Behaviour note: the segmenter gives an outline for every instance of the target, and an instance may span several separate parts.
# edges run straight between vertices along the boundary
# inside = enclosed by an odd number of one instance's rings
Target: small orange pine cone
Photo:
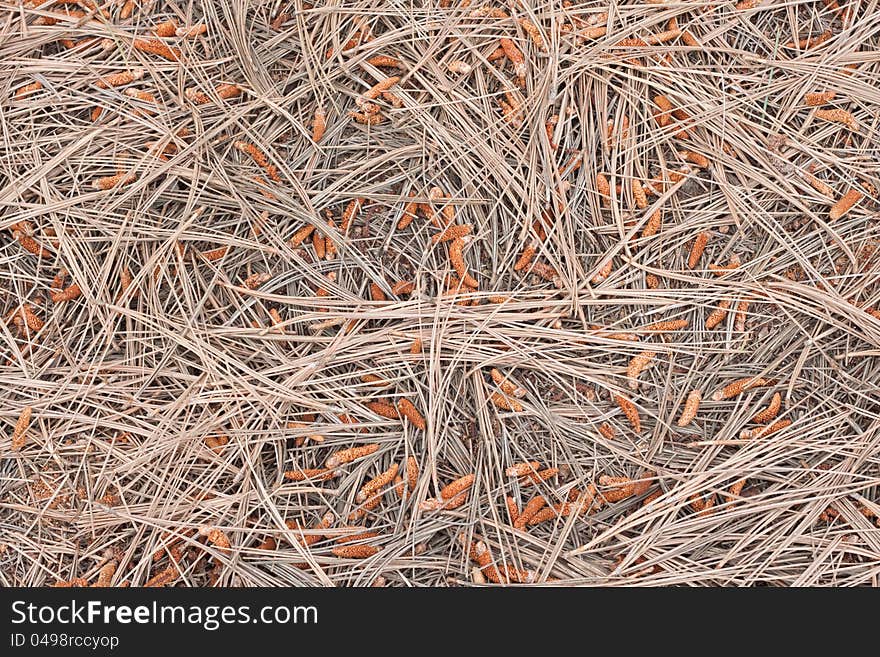
[[[300,246],[307,238],[311,236],[315,229],[314,225],[305,225],[296,231],[288,243],[293,248]]]
[[[613,439],[617,433],[612,426],[608,422],[603,422],[598,428],[599,433],[604,437],[609,440]]]
[[[731,303],[729,300],[722,300],[719,304],[716,309],[709,314],[706,320],[706,329],[713,329],[723,322],[727,316]]]
[[[371,65],[377,67],[399,68],[403,68],[402,62],[397,58],[385,55],[378,55],[365,60]]]
[[[11,440],[11,451],[20,451],[26,441],[26,435],[32,416],[32,406],[27,406],[21,412],[14,428]]]
[[[313,142],[318,143],[323,137],[326,131],[326,115],[325,111],[322,107],[318,107],[315,111],[312,123],[312,138]]]
[[[656,275],[652,274],[646,274],[646,284],[649,289],[658,289],[660,285],[660,279]]]
[[[523,406],[514,398],[508,397],[497,391],[490,394],[490,400],[498,409],[514,412],[523,412]]]
[[[536,495],[527,503],[518,517],[514,522],[514,527],[520,530],[524,529],[532,518],[544,507],[548,504],[544,496]]]
[[[641,234],[641,238],[644,239],[654,236],[659,232],[662,226],[662,208],[657,208],[650,216],[643,229]]]
[[[356,103],[358,106],[363,108],[369,105],[367,101],[376,99],[384,93],[388,91],[400,81],[400,76],[390,76],[382,80],[381,80],[363,94],[361,98],[356,99]]]
[[[534,24],[533,22],[526,18],[519,18],[518,21],[520,25],[529,36],[534,44],[540,51],[545,52],[548,50],[544,39],[539,27]]]
[[[117,561],[112,560],[104,564],[99,571],[97,579],[95,583],[90,586],[96,588],[102,588],[111,587],[113,578],[116,572],[117,566],[118,566]]]
[[[709,239],[709,232],[703,231],[697,235],[691,248],[688,259],[688,266],[690,269],[694,269],[698,263],[704,251]]]
[[[25,326],[33,333],[37,333],[44,327],[45,323],[42,319],[37,316],[31,304],[24,304],[21,309],[19,315]]]
[[[336,544],[345,544],[355,542],[355,541],[366,540],[379,537],[381,534],[375,531],[365,531],[354,534],[350,534],[341,536],[335,539]],[[351,529],[355,529],[357,527],[351,527]],[[345,530],[349,528],[341,528]]]
[[[318,260],[324,260],[326,253],[326,240],[325,240],[322,232],[316,230],[311,234],[312,240],[312,245],[315,252],[315,255]]]
[[[701,390],[696,389],[690,392],[685,402],[683,410],[681,415],[677,422],[677,427],[684,427],[690,424],[694,419],[698,411],[702,396]]]
[[[443,231],[432,236],[432,242],[435,244],[460,238],[471,234],[472,230],[472,224],[468,223],[469,224],[451,224],[444,229]]]
[[[552,506],[543,508],[536,513],[529,519],[528,524],[530,526],[534,526],[548,521],[553,520],[559,516],[569,515],[571,505],[568,503],[561,503]]]
[[[781,406],[781,394],[777,392],[773,395],[769,404],[767,407],[755,415],[751,420],[752,423],[765,424],[776,418]]]
[[[230,246],[225,246],[209,250],[200,252],[201,257],[209,261],[215,261],[221,259],[228,253]]]
[[[238,85],[224,83],[219,85],[215,88],[215,92],[220,99],[224,100],[236,97],[242,93],[242,89]],[[184,91],[187,98],[192,102],[198,105],[206,104],[212,102],[212,97],[205,93],[193,88]]]
[[[397,402],[397,409],[401,415],[405,417],[418,429],[424,431],[426,428],[426,421],[424,417],[412,403],[408,399],[402,398]]]
[[[684,319],[680,319],[676,320],[667,320],[651,324],[639,330],[642,332],[655,333],[671,332],[679,330],[688,326],[690,320]]]
[[[514,464],[506,468],[505,475],[509,477],[522,477],[534,472],[539,468],[540,464],[538,461],[530,461],[532,462],[518,463]]]
[[[500,46],[508,60],[513,64],[514,74],[518,77],[523,77],[526,73],[526,67],[524,55],[512,40],[507,38],[501,38],[499,41]]]
[[[389,386],[391,384],[389,382],[374,374],[367,373],[360,376],[361,382],[369,384],[374,384],[374,387],[378,387],[381,388]]]
[[[591,279],[591,283],[598,285],[605,280],[611,274],[613,267],[613,259],[609,257],[603,265]]]
[[[222,453],[222,448],[229,442],[229,438],[225,435],[220,435],[216,436],[207,436],[204,441],[206,446],[218,455]]]
[[[416,459],[412,456],[407,458],[405,467],[406,477],[406,484],[410,491],[413,491],[416,487],[419,475],[419,468]]]
[[[654,117],[660,127],[665,127],[669,125],[671,121],[671,114],[673,110],[673,105],[665,95],[656,95],[653,100],[656,105],[660,108],[661,112],[656,113]]]
[[[118,187],[129,185],[137,180],[137,176],[133,174],[117,174],[117,175],[99,178],[93,184],[95,189],[104,191]]]
[[[418,209],[420,204],[417,202],[412,200],[407,203],[404,209],[403,213],[397,224],[397,230],[403,230],[408,227],[417,216]],[[411,192],[409,196],[410,199],[415,198],[415,193]]]
[[[376,301],[388,301],[386,296],[379,285],[375,283],[370,283],[369,287],[371,300]]]
[[[362,503],[386,486],[392,482],[398,473],[399,465],[395,463],[387,469],[363,485],[356,495],[355,500],[358,503]]]
[[[644,209],[648,207],[647,195],[641,181],[634,178],[632,181],[632,189],[633,197],[636,207],[640,209]]]
[[[262,272],[255,272],[247,277],[244,282],[244,286],[249,289],[253,290],[258,288],[272,278],[270,274]]]
[[[829,218],[833,221],[841,218],[857,203],[862,199],[863,195],[860,191],[855,188],[851,188],[847,193],[834,203],[829,212]]]
[[[440,496],[443,500],[449,500],[461,493],[470,489],[475,481],[475,474],[471,474],[460,477],[441,489]]]
[[[159,24],[154,27],[154,32],[155,36],[162,38],[176,36],[176,32],[178,26],[176,20],[170,19]]]
[[[523,476],[520,481],[520,485],[525,485],[532,484],[536,485],[550,479],[559,473],[559,468],[555,467],[551,467],[535,472],[530,472]]]
[[[745,440],[765,437],[781,430],[792,424],[792,420],[787,419],[783,419],[766,426],[749,430],[743,430],[740,434],[740,438]]]
[[[37,81],[32,83],[24,85],[20,87],[15,91],[14,96],[15,99],[18,99],[35,92],[43,88],[42,82]]]
[[[380,445],[377,443],[368,444],[340,450],[330,455],[325,462],[326,468],[334,468],[340,465],[345,464],[372,454],[379,450]]]
[[[406,484],[402,477],[398,474],[393,481],[395,491],[398,497],[402,500],[408,496],[409,492],[407,489]]]
[[[144,68],[138,68],[130,70],[115,73],[99,79],[95,84],[98,88],[104,89],[126,85],[143,78],[145,74]]]
[[[456,273],[462,280],[463,284],[469,287],[475,288],[479,287],[479,282],[470,275],[463,254],[463,249],[470,241],[470,236],[466,236],[453,239],[449,247],[449,254],[450,260]]]
[[[651,364],[658,352],[646,350],[636,355],[630,360],[627,368],[628,386],[631,390],[637,390],[639,386],[638,378]]]
[[[276,167],[270,163],[267,156],[254,144],[240,140],[233,142],[233,147],[242,152],[251,156],[255,163],[266,171],[270,178],[276,182],[280,182],[281,180]]]
[[[687,162],[691,163],[700,168],[709,168],[710,163],[709,159],[703,155],[694,151],[688,150],[683,150],[678,152],[678,155]]]
[[[421,354],[423,347],[421,338],[416,338],[411,345],[409,350],[411,355]]]
[[[304,469],[284,472],[284,477],[289,480],[296,482],[308,480],[323,481],[334,478],[337,474],[332,468],[313,468],[311,469]]]
[[[855,118],[850,112],[842,109],[818,109],[814,111],[817,118],[831,122],[840,123],[845,125],[849,128],[854,131],[858,130],[858,124]]]
[[[157,55],[171,61],[179,61],[183,52],[178,48],[169,46],[163,42],[157,39],[135,39],[132,43],[133,47],[139,51]]]
[[[364,405],[378,415],[390,419],[399,419],[401,416],[393,404],[383,401],[372,401],[364,403]]]
[[[60,303],[70,301],[80,297],[82,293],[80,288],[77,284],[73,284],[62,290],[50,292],[50,297],[54,303]]]
[[[177,580],[179,576],[179,571],[177,567],[172,565],[167,567],[148,580],[144,585],[145,588],[156,588],[168,586]]]
[[[503,393],[507,395],[519,398],[523,398],[527,394],[526,390],[516,385],[497,369],[495,367],[489,372],[493,380],[500,388]]]
[[[194,38],[206,34],[208,30],[207,24],[200,23],[186,27],[180,27],[175,30],[175,36],[182,38]]]
[[[603,173],[596,173],[596,184],[597,190],[600,195],[602,205],[607,208],[611,206],[611,187],[608,179]]]
[[[340,229],[343,233],[348,232],[354,220],[365,202],[365,198],[355,198],[350,201],[343,212]]]
[[[201,527],[199,530],[199,535],[207,537],[208,541],[216,547],[220,551],[228,554],[231,549],[231,543],[226,533],[218,528],[212,527]]]
[[[738,498],[740,495],[748,479],[741,479],[733,484],[729,489],[729,495],[734,498]]]
[[[637,408],[633,402],[623,395],[615,394],[614,396],[614,400],[624,413],[633,429],[638,434],[641,430],[641,425],[640,416]]]
[[[535,256],[537,249],[537,243],[531,240],[526,246],[514,265],[514,271],[520,271],[529,266]]]
[[[394,283],[392,287],[392,293],[397,296],[401,296],[411,294],[415,289],[415,283],[408,281],[399,281]]]
[[[743,392],[758,387],[766,386],[774,384],[774,380],[761,377],[746,377],[737,380],[727,385],[713,394],[712,401],[719,401],[731,398],[737,396]]]
[[[746,323],[750,301],[746,300],[742,300],[737,303],[735,310],[736,310],[734,325],[735,330],[739,332],[744,332],[746,329]]]
[[[511,523],[515,525],[519,517],[520,513],[515,500],[510,496],[505,496],[505,504],[508,512],[509,518]]]
[[[369,545],[357,544],[359,545],[344,545],[333,547],[331,551],[333,555],[342,558],[348,558],[361,559],[373,556],[379,552],[380,548]]]
[[[275,538],[269,535],[266,539],[256,546],[256,549],[270,551],[275,550],[277,546],[277,542]]]
[[[831,102],[836,97],[836,92],[832,91],[826,91],[824,92],[817,92],[807,93],[804,98],[806,105],[812,107],[822,106]]]
[[[698,516],[708,516],[715,504],[716,498],[714,492],[708,499],[704,499],[701,495],[695,494],[689,498],[691,508],[696,511]]]

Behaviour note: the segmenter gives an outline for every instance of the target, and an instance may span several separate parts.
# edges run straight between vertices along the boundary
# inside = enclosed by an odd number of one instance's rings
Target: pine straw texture
[[[880,312],[877,196],[880,6],[860,0],[768,2],[387,1],[73,2],[3,2],[0,97],[0,585],[403,586],[544,583],[626,585],[877,585],[880,577]]]

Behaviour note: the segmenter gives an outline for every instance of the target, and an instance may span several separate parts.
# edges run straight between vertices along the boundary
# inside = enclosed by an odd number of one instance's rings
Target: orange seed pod
[[[394,405],[384,401],[371,401],[364,404],[367,407],[379,416],[396,420],[400,418],[399,412],[397,410]]]
[[[657,354],[657,352],[647,350],[639,353],[630,360],[627,368],[628,386],[631,390],[637,390],[639,385],[638,378],[640,374],[648,368]]]
[[[514,522],[514,527],[520,530],[524,529],[532,518],[544,507],[548,504],[544,496],[536,495],[525,505],[522,512]]]
[[[332,548],[331,552],[333,555],[341,558],[352,558],[361,559],[373,556],[379,552],[380,548],[368,545],[343,545]]]
[[[314,468],[312,469],[304,469],[284,472],[284,477],[289,480],[296,482],[308,480],[323,481],[334,478],[337,474],[332,468]]]
[[[346,463],[365,457],[374,453],[379,449],[380,445],[377,443],[368,444],[340,450],[330,455],[325,462],[326,468],[334,468]]]
[[[391,465],[388,469],[384,471],[363,485],[355,497],[356,502],[361,503],[365,501],[394,480],[398,472],[399,467],[396,463]]]
[[[861,200],[863,194],[855,188],[852,188],[832,206],[829,212],[829,218],[833,221],[841,218],[857,203]]]
[[[527,394],[526,390],[518,386],[511,381],[497,369],[493,368],[490,373],[493,380],[506,395],[522,398]]]
[[[424,417],[412,403],[408,399],[402,398],[397,402],[397,409],[401,415],[405,417],[417,428],[423,431],[426,429],[426,422]]]
[[[677,427],[685,427],[693,421],[698,411],[701,400],[702,394],[700,390],[697,389],[690,392],[685,402],[683,411],[677,423]]]
[[[498,392],[493,392],[490,396],[490,400],[494,405],[500,409],[515,412],[523,412],[523,407],[515,398],[509,398]]]
[[[706,329],[713,329],[723,322],[727,316],[731,303],[729,300],[722,300],[715,309],[708,316],[706,320]]]
[[[93,183],[95,189],[105,191],[116,187],[120,187],[131,184],[137,180],[137,176],[133,174],[117,174],[117,175],[100,178]]]
[[[765,437],[781,430],[792,424],[792,421],[788,419],[779,420],[770,425],[750,430],[743,430],[740,434],[740,439],[752,439]]]
[[[469,474],[455,480],[441,489],[440,496],[443,500],[449,500],[455,497],[461,493],[469,490],[472,486],[475,480],[475,474]]]
[[[21,412],[12,433],[11,446],[11,451],[20,451],[24,445],[26,440],[26,435],[32,416],[32,407],[27,405]]]
[[[638,434],[641,430],[641,425],[640,416],[637,408],[633,402],[623,395],[615,394],[614,396],[614,400],[624,413],[633,429]]]
[[[318,107],[315,112],[312,122],[312,140],[316,143],[322,139],[326,131],[326,114],[324,108]]]
[[[690,269],[694,269],[699,261],[704,251],[709,239],[709,232],[703,231],[697,235],[691,248],[688,259],[688,266]]]
[[[751,420],[752,423],[766,424],[775,418],[781,407],[781,396],[779,392],[776,392],[772,397],[768,407],[764,409],[754,416]]]
[[[506,468],[505,475],[509,477],[520,477],[528,475],[539,468],[540,464],[537,460],[525,463],[517,463]]]
[[[774,380],[761,377],[746,377],[737,380],[729,384],[720,390],[716,391],[712,396],[713,401],[719,401],[737,396],[743,392],[754,388],[775,384]]]

